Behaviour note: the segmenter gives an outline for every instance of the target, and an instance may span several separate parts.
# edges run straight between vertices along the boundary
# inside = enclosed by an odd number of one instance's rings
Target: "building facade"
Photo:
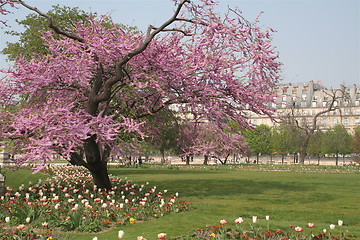
[[[274,92],[276,96],[274,103],[270,103],[269,106],[276,109],[276,116],[280,118],[284,118],[292,111],[296,113],[296,118],[311,122],[316,114],[327,109],[334,95],[336,98],[334,105],[337,109],[333,111],[322,114],[317,118],[318,121],[317,126],[321,129],[328,129],[338,124],[342,124],[351,134],[356,126],[360,126],[360,89],[355,84],[349,88],[342,85],[337,89],[328,89],[319,83],[312,81],[309,82],[295,85],[291,84],[282,84],[275,87]],[[275,122],[266,116],[262,115],[251,114],[249,119],[252,124],[256,125],[265,124],[269,126],[274,126]]]

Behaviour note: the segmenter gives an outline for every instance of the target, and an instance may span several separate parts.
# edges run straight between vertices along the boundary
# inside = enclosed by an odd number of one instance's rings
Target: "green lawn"
[[[173,214],[141,223],[131,224],[102,233],[92,234],[73,234],[69,235],[72,240],[81,239],[91,239],[96,235],[99,240],[116,239],[117,231],[124,230],[126,239],[136,239],[140,234],[148,239],[156,239],[157,233],[164,232],[168,234],[168,239],[194,232],[197,228],[201,228],[208,224],[218,224],[220,219],[226,218],[230,226],[234,226],[233,220],[238,217],[243,217],[245,221],[243,225],[248,228],[252,216],[258,216],[259,220],[256,225],[266,228],[265,216],[270,215],[270,228],[287,230],[289,225],[301,226],[307,231],[306,225],[310,222],[316,224],[312,231],[320,234],[324,228],[329,229],[329,224],[336,224],[339,219],[344,220],[344,226],[335,228],[334,232],[348,232],[347,236],[353,239],[360,239],[360,172],[359,168],[350,173],[338,172],[310,171],[306,172],[264,171],[250,171],[245,169],[235,170],[228,167],[200,167],[150,168],[113,168],[109,171],[114,175],[125,177],[139,183],[149,182],[151,186],[156,186],[159,191],[166,189],[172,193],[179,192],[179,199],[188,200],[195,210],[177,214]],[[308,167],[313,171],[316,167]]]
[[[335,231],[347,231],[355,237],[360,239],[360,173],[354,173],[287,172],[266,172],[239,170],[228,170],[224,168],[217,168],[211,167],[205,168],[201,167],[191,168],[157,169],[129,168],[111,169],[111,174],[126,177],[136,182],[142,183],[149,182],[160,190],[166,189],[172,192],[179,192],[181,199],[188,200],[193,205],[194,210],[184,213],[171,215],[143,223],[139,223],[122,227],[125,232],[127,239],[134,239],[140,235],[154,240],[157,233],[163,232],[167,233],[169,238],[185,235],[209,224],[218,224],[220,219],[225,218],[231,223],[236,217],[244,217],[247,221],[247,227],[252,216],[257,215],[260,219],[257,224],[266,226],[265,216],[270,215],[270,227],[288,229],[288,224],[298,225],[306,229],[307,223],[311,222],[315,224],[313,231],[320,234],[324,228],[329,229],[329,224],[336,224],[339,219],[343,220],[345,225],[341,228],[337,227]],[[91,234],[91,236],[97,236],[100,240],[113,239],[119,229],[115,229],[108,232],[99,234]],[[72,239],[85,239],[83,234],[72,235]]]

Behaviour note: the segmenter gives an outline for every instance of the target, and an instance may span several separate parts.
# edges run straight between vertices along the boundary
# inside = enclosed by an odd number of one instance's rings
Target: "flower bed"
[[[17,190],[8,188],[4,196],[0,198],[0,227],[5,230],[0,233],[0,239],[24,239],[28,238],[37,239],[55,238],[51,230],[90,232],[97,232],[115,226],[126,224],[132,224],[138,221],[143,221],[153,217],[157,218],[169,213],[185,211],[190,207],[187,202],[179,201],[177,193],[171,194],[165,190],[161,192],[147,184],[141,185],[134,183],[130,180],[111,176],[113,187],[110,192],[96,187],[86,169],[79,167],[54,167],[49,169],[53,177],[43,181],[39,180],[36,184],[29,183],[29,187],[20,186]]]
[[[248,225],[244,225],[245,221],[242,217],[240,217],[234,220],[236,227],[234,228],[226,227],[227,221],[228,220],[224,219],[220,220],[219,225],[209,225],[202,229],[197,229],[197,232],[188,237],[183,237],[177,238],[182,240],[191,239],[252,239],[275,240],[286,240],[295,239],[308,240],[331,239],[333,240],[338,239],[348,239],[343,232],[342,236],[337,236],[332,233],[336,226],[335,224],[329,224],[329,230],[324,229],[319,233],[315,232],[318,230],[310,231],[306,231],[305,234],[304,228],[311,229],[315,226],[314,223],[307,223],[305,227],[297,226],[290,224],[287,229],[279,229],[271,230],[269,226],[269,216],[264,217],[268,223],[267,229],[262,229],[260,225],[256,225],[258,217],[253,215],[251,222],[250,220]],[[343,224],[343,221],[339,220],[338,225],[340,228]]]

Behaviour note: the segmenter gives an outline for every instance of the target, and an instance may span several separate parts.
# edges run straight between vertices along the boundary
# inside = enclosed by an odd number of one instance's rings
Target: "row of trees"
[[[258,157],[260,155],[266,155],[279,154],[284,157],[288,154],[294,154],[294,156],[298,156],[301,150],[301,148],[305,140],[302,136],[300,130],[295,128],[289,124],[284,123],[272,128],[265,125],[260,125],[255,128],[259,131],[250,131],[245,135],[252,153]],[[317,156],[319,160],[321,155],[334,155],[336,158],[336,166],[338,163],[339,155],[358,154],[360,153],[360,127],[357,127],[353,135],[351,135],[343,125],[337,125],[327,130],[317,130],[311,137],[306,149],[306,155]],[[297,161],[299,160],[295,159],[293,160]]]
[[[192,155],[197,155],[204,156],[204,164],[207,164],[210,157],[216,159],[224,165],[230,157],[241,155],[245,157],[255,156],[258,164],[260,156],[268,155],[270,160],[273,155],[281,155],[283,162],[285,156],[290,154],[294,156],[294,161],[299,162],[298,157],[305,140],[300,131],[293,126],[286,122],[272,127],[263,124],[259,125],[254,129],[239,129],[236,131],[224,131],[216,126],[208,122],[206,123],[183,122],[164,129],[162,137],[152,141],[147,141],[147,150],[153,152],[161,152],[164,158],[164,152],[171,153],[186,157]],[[306,149],[306,155],[311,156],[317,156],[319,161],[321,155],[331,155],[336,157],[336,166],[339,160],[339,156],[343,156],[350,154],[360,154],[360,126],[355,129],[354,134],[350,134],[343,125],[337,125],[327,130],[317,130],[311,137]]]

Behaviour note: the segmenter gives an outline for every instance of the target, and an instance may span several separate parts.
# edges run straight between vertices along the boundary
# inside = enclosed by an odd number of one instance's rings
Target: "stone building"
[[[291,84],[281,84],[275,87],[274,92],[277,96],[274,102],[269,104],[269,107],[276,108],[276,115],[279,117],[285,117],[292,109],[296,109],[297,113],[297,118],[301,118],[311,120],[318,113],[326,109],[334,93],[336,93],[337,100],[333,104],[339,108],[337,110],[323,114],[318,117],[318,126],[322,129],[328,129],[338,124],[342,124],[351,133],[355,127],[360,126],[360,89],[355,84],[349,88],[342,85],[337,89],[328,89],[319,83],[312,81],[309,82],[295,85]],[[254,125],[265,124],[270,126],[274,125],[274,121],[267,117],[262,115],[250,114],[250,120]]]

